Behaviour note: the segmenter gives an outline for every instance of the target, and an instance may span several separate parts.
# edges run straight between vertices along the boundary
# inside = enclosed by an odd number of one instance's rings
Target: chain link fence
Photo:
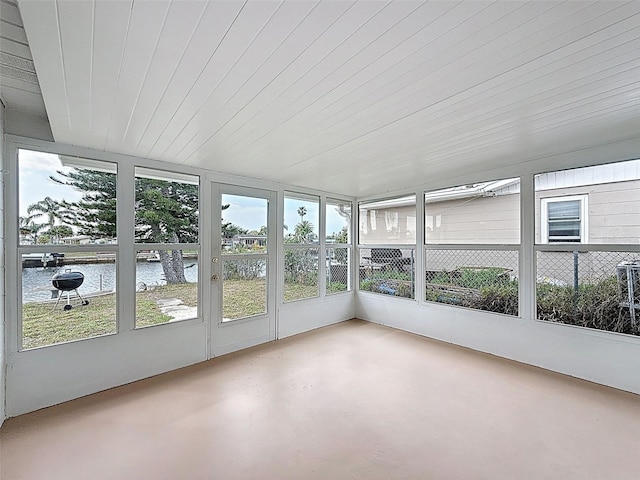
[[[614,332],[640,335],[640,252],[600,251],[570,251],[560,252],[538,251],[536,256],[537,272],[537,286],[536,290],[537,318],[542,320],[580,326]]]
[[[349,274],[349,267],[351,255],[351,249],[348,247],[332,247],[327,249],[326,260],[326,293],[329,294],[344,292],[351,289]]]
[[[406,298],[415,298],[415,253],[413,248],[364,248],[360,250],[359,269],[359,286],[360,290]]]
[[[511,315],[518,315],[518,250],[491,250],[471,249],[467,250],[451,249],[442,250],[425,248],[426,288],[425,300],[435,302]]]

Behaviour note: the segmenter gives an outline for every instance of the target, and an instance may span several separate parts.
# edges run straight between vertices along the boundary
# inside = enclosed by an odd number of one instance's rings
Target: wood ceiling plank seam
[[[127,139],[126,133],[124,139],[125,144],[129,144],[134,145],[133,151],[137,151],[144,136],[147,132],[151,124],[151,120],[156,114],[165,97],[165,96],[177,73],[180,66],[184,60],[187,50],[190,46],[199,27],[204,17],[209,4],[208,2],[202,2],[200,12],[191,29],[191,31],[182,48],[178,56],[179,58],[163,88],[159,98],[154,100],[150,98],[148,101],[154,103],[151,111],[144,123],[144,127],[141,133],[137,134],[137,139]],[[149,110],[144,104],[141,112],[148,112]],[[130,135],[135,136],[136,134],[133,133]]]
[[[486,146],[490,146],[492,142],[489,141],[485,142],[471,142],[469,146],[466,150],[462,148],[464,144],[458,144],[456,150],[452,152],[449,148],[441,149],[437,149],[429,148],[425,149],[425,153],[432,157],[437,156],[440,150],[447,152],[447,155],[444,157],[446,162],[447,160],[453,157],[459,157],[462,153],[475,152],[478,148]],[[410,147],[409,151],[414,151],[414,149]],[[350,155],[350,151],[347,151],[346,155]]]
[[[23,27],[23,23],[18,7],[15,3],[9,2],[2,0],[0,3],[1,14],[2,20],[12,24],[16,26]]]
[[[204,2],[204,8],[201,15],[191,34],[179,63],[173,73],[170,80],[157,103],[155,108],[145,129],[142,133],[135,147],[136,150],[146,152],[141,156],[148,156],[149,151],[152,149],[155,143],[147,148],[143,147],[142,143],[147,137],[147,133],[155,118],[161,118],[157,114],[160,107],[164,105],[167,95],[177,78],[177,76],[181,71],[182,64],[188,61],[187,56],[199,31],[199,26],[204,25],[203,21],[208,13],[212,11],[210,2]],[[216,44],[216,46],[209,55],[207,60],[202,66],[198,74],[188,88],[186,93],[182,96],[184,100],[203,73],[219,47],[233,25],[239,16],[248,0],[245,0],[237,11],[231,16],[233,17],[227,26],[224,33]],[[160,137],[173,118],[173,114],[156,139]],[[172,109],[174,116],[181,104]]]
[[[93,129],[93,117],[94,113],[93,108],[93,101],[90,100],[93,98],[94,78],[93,74],[94,72],[94,65],[95,43],[96,29],[95,0],[92,1],[91,30],[90,57],[89,86],[89,97],[90,99],[88,107],[89,109],[89,122],[88,129],[91,133]]]
[[[359,112],[352,116],[348,118],[343,120],[339,123],[335,124],[335,129],[341,129],[340,125],[357,124],[362,125],[358,122],[358,118],[376,118],[373,112],[367,111]],[[407,99],[406,104],[407,102],[409,113],[398,118],[398,121],[420,112],[426,110],[431,107],[428,106],[424,108],[416,110],[414,105],[415,101],[412,99]],[[611,38],[616,38],[629,32],[633,33],[635,30],[635,28],[630,28],[630,29]],[[440,100],[440,102],[452,98],[454,98],[456,94],[446,98],[447,99]],[[586,47],[580,51],[586,51],[591,47]],[[598,43],[599,48],[603,43]],[[386,125],[393,124],[388,122]],[[575,55],[577,52],[572,53]],[[345,132],[345,136],[346,134],[349,132]],[[387,113],[387,118],[389,115]]]
[[[163,159],[166,151],[188,126],[194,115],[190,113],[191,109],[185,107],[190,97],[198,97],[195,93],[196,89],[207,87],[207,93],[203,92],[204,98],[197,101],[191,100],[196,106],[196,112],[213,94],[222,81],[228,76],[242,56],[269,22],[273,16],[284,3],[280,2],[275,9],[262,12],[258,15],[244,15],[250,21],[258,22],[257,31],[248,30],[251,37],[248,41],[242,42],[243,48],[239,53],[234,52],[233,60],[230,60],[230,65],[224,67],[222,76],[217,80],[212,88],[201,83],[202,76],[198,78],[189,91],[160,136],[156,141],[147,156],[155,158]],[[239,30],[233,28],[247,26],[246,22],[238,27],[238,22],[234,21],[215,51],[211,58],[220,52],[222,48],[233,48],[242,44],[238,42],[230,42],[228,38],[232,35],[238,35]],[[273,5],[271,3],[257,3],[244,2],[252,8],[260,8]],[[172,123],[177,123],[176,127],[171,129],[178,132],[170,136],[164,134]],[[211,71],[209,68],[212,64],[208,62],[201,75]],[[221,68],[218,64],[216,72]],[[179,116],[185,115],[184,120]],[[244,7],[240,12],[245,12]],[[241,17],[239,12],[237,18]],[[263,19],[264,15],[268,17]]]
[[[392,83],[391,81],[390,83]]]
[[[246,100],[243,106],[235,110],[235,112],[202,143],[200,149],[208,143],[227,125],[234,119],[252,102],[268,88],[272,85],[274,81],[296,61],[302,55],[325,33],[357,3],[352,2],[346,10],[345,10],[317,35],[283,67],[278,75],[274,76],[259,89],[250,99]],[[277,48],[279,49],[284,42],[289,40],[294,33],[299,30],[300,25],[309,17],[313,10],[311,10],[296,26]],[[258,72],[261,67],[267,63],[266,59],[254,72],[241,87],[247,84],[250,80]],[[184,155],[184,163],[188,162],[194,152]],[[223,107],[227,105],[227,101]],[[178,154],[182,155],[182,151]]]
[[[446,141],[430,141],[429,144],[431,148],[437,148],[445,150],[453,146],[476,141],[478,139],[500,132],[506,128],[511,131],[516,127],[517,123],[512,121],[514,119],[507,119],[500,123],[490,123],[483,128],[479,129],[471,130],[466,134],[453,134],[448,137]],[[526,121],[527,125],[533,125],[541,119],[534,115],[527,118]],[[603,96],[603,98],[599,98],[592,103],[600,102],[610,97]]]
[[[376,80],[381,79],[386,73],[391,73],[403,62],[410,60],[416,60],[405,57],[383,71],[372,77],[367,78],[323,108],[317,114],[325,112],[324,118],[337,115],[346,110],[360,110],[356,105],[360,102],[352,99],[360,97],[360,101],[377,93],[381,96],[383,91],[392,85],[397,88],[399,79],[403,76],[420,71],[424,71],[425,66],[431,61],[433,57],[424,60],[418,64],[407,70],[400,76],[391,77],[376,87]],[[549,11],[545,10],[534,17],[504,33],[498,38],[503,38],[508,33],[517,29],[519,34],[522,35],[522,27],[531,23],[536,19]],[[559,9],[560,6],[565,4],[550,4],[550,9]],[[330,111],[328,110],[335,105],[340,105],[340,109],[336,111]],[[416,55],[427,46],[425,46],[415,51]],[[438,53],[438,55],[444,55],[446,51]],[[423,80],[421,74],[418,82]],[[347,99],[351,99],[350,103],[344,100]],[[483,60],[476,57],[478,62]],[[479,45],[476,50],[483,47]],[[575,14],[575,9],[570,11]],[[373,87],[374,91],[368,90]],[[472,54],[468,51],[466,55]],[[489,45],[486,42],[483,46]]]
[[[93,29],[90,21],[94,2],[58,2],[58,13],[66,87],[68,94],[68,105],[71,135],[75,138],[85,136],[89,134],[91,95],[90,97],[91,55],[91,39],[93,35]]]
[[[13,41],[0,35],[0,51],[2,51],[21,58],[33,61],[32,57],[31,52],[28,45],[24,45],[18,42]]]
[[[292,82],[290,83],[277,94],[276,95],[272,95],[270,101],[260,110],[259,110],[237,129],[234,133],[246,125],[262,112],[266,111],[266,107],[280,100],[283,94],[290,91],[292,86],[300,81],[301,79],[310,74],[311,71],[345,43],[373,18],[381,12],[390,2],[387,2],[384,7],[377,10],[374,14],[370,16],[347,36],[334,47],[329,50]],[[358,5],[362,5],[361,1]],[[242,141],[241,139],[237,141]]]
[[[536,84],[533,79],[504,90],[491,88],[497,92],[490,95],[485,95],[475,103],[464,103],[459,100],[441,109],[444,115],[430,116],[429,120],[433,123],[437,121],[439,125],[446,128],[450,125],[442,125],[441,118],[448,116],[456,116],[460,113],[464,113],[468,120],[477,117],[482,104],[491,103],[490,110],[493,115],[501,115],[508,111],[516,103],[524,110],[532,104],[537,104],[543,101],[548,101],[556,97],[564,97],[571,90],[578,87],[573,84],[584,87],[615,77],[637,68],[638,60],[631,60],[618,64],[599,64],[596,68],[592,65],[577,72],[576,78],[572,78],[563,83],[554,83],[554,89],[550,90],[544,85]],[[511,92],[522,93],[518,99],[501,99]],[[532,90],[524,91],[527,86]],[[561,69],[572,68],[568,66]],[[469,110],[473,113],[465,113]],[[458,108],[454,109],[455,104]]]
[[[436,40],[440,38],[445,34],[451,31],[454,27],[449,28],[451,29],[446,30],[443,34],[438,36]],[[474,29],[472,33],[470,35],[477,33],[478,29]],[[465,21],[472,17],[472,15],[469,15],[469,16]],[[463,23],[465,22],[463,21],[458,24],[458,26]],[[308,115],[312,115],[316,113],[315,112],[313,112]],[[439,55],[443,55],[443,52],[440,52]],[[508,15],[514,12],[509,12],[507,15]],[[389,83],[393,83],[393,80],[389,82]],[[462,43],[462,40],[459,42],[458,43]],[[421,47],[424,48],[426,47]]]
[[[440,7],[448,7],[445,11],[439,14],[436,14],[434,18],[427,24],[421,27],[421,28],[405,38],[401,44],[403,44],[416,35],[420,32],[424,30],[430,25],[446,13],[454,8],[453,6],[449,6],[447,3],[440,3],[434,4]],[[228,136],[229,138],[236,134],[246,123],[239,126]],[[239,140],[233,143],[233,146],[240,142],[240,138]],[[388,52],[384,54],[381,58],[389,54]],[[261,112],[257,112],[252,118],[253,118]],[[353,75],[349,77],[350,79]],[[362,72],[362,70],[359,71]]]
[[[134,6],[132,2],[128,17],[124,38],[123,48],[120,57],[118,72],[116,79],[116,85],[114,94],[109,112],[107,124],[106,123],[107,132],[104,136],[102,143],[102,150],[106,150],[109,134],[109,129],[111,125],[113,113],[117,97],[117,93],[120,85],[122,69],[125,57],[131,24]]]
[[[343,61],[328,74],[320,78],[311,86],[298,95],[293,101],[288,103],[288,105],[302,98],[311,90],[325,81],[327,77],[344,65],[352,58],[367,48],[386,33],[394,28],[417,10],[425,4],[420,4],[405,14],[382,32],[378,34],[355,53],[345,60]],[[382,9],[368,21],[366,23],[359,27],[358,32],[376,18],[385,9]],[[270,131],[261,136],[257,140],[264,137],[270,133]],[[391,1],[386,6],[394,5]],[[303,107],[298,113],[305,109]],[[288,117],[286,121],[287,121],[292,117]]]
[[[127,30],[131,21],[132,1],[122,2],[112,2],[96,1],[94,7],[96,20],[93,25],[92,45],[91,86],[92,93],[90,110],[91,114],[91,130],[86,138],[79,138],[67,139],[66,143],[86,144],[95,146],[103,144],[110,119],[111,111],[115,102],[119,76],[127,35]]]
[[[16,42],[24,45],[28,45],[27,38],[24,29],[21,25],[16,25],[12,23],[5,21],[3,18],[0,23],[2,35],[3,37]]]
[[[296,57],[291,60],[278,76],[271,81],[244,105],[237,113],[232,120],[235,120],[241,114],[249,115],[249,119],[240,120],[240,125],[231,133],[234,133],[249,121],[264,111],[268,105],[272,104],[278,96],[287,91],[290,86],[298,80],[333,51],[348,38],[354,34],[354,30],[345,38],[341,40],[335,45],[330,47],[325,54],[315,56],[315,61],[313,65],[305,70],[302,74],[295,77],[292,83],[285,79],[287,74],[292,74],[294,64],[299,60],[313,48],[323,48],[318,46],[318,41],[321,37],[333,39],[336,32],[328,33],[336,27],[355,6],[367,5],[366,3],[358,2],[353,2],[349,8],[329,26],[318,34]],[[246,112],[249,106],[253,106],[255,113]],[[222,139],[223,143],[228,143],[229,134]],[[267,89],[278,91],[279,93],[273,93],[267,92]],[[289,82],[286,86],[279,87],[278,83],[283,84]],[[226,123],[221,130],[225,129],[231,123]],[[266,102],[259,107],[259,100]],[[259,98],[261,94],[263,98]]]
[[[127,136],[127,135],[141,95],[146,83],[152,63],[156,56],[161,37],[164,31],[171,8],[174,3],[168,3],[167,8],[163,17],[161,26],[155,41],[153,50],[148,60],[142,80],[140,84],[123,133],[119,139],[122,143]]]
[[[215,109],[224,126],[230,119],[224,119],[224,114],[221,114],[228,105],[251,80],[260,72],[264,65],[271,62],[273,56],[287,41],[299,27],[322,3],[316,2],[296,23],[289,31],[271,50],[267,55],[263,56],[262,60],[257,67],[252,67],[250,75],[246,75],[244,80],[235,90],[231,95],[227,95],[223,104]],[[206,137],[204,140],[200,140],[197,148],[201,148],[211,140],[222,126],[212,127],[213,133],[206,132],[196,129],[196,134],[176,152],[175,149],[173,155],[177,158],[182,158],[181,163],[185,163],[191,155],[189,153],[185,154],[182,153],[194,142],[196,137],[200,135]],[[213,105],[209,105],[207,101],[194,116],[195,119],[203,110],[206,114],[214,109]],[[264,90],[273,80],[272,78],[260,91]],[[238,112],[236,108],[235,112],[236,116]],[[307,5],[301,3],[297,5]],[[233,111],[231,113],[233,119]],[[352,3],[349,8],[353,6]]]
[[[105,136],[105,150],[116,151],[122,151],[122,139],[129,119],[142,85],[146,76],[167,17],[168,11],[171,5],[171,0],[156,1],[152,2],[134,2],[131,14],[129,27],[115,96],[114,105],[110,114],[110,119]]]
[[[23,5],[22,18],[32,20],[25,28],[25,32],[29,40],[37,45],[47,46],[49,51],[38,50],[37,55],[32,56],[38,76],[47,75],[51,80],[44,85],[40,85],[41,91],[48,94],[43,101],[46,107],[46,111],[59,112],[63,121],[51,126],[54,137],[65,134],[69,127],[64,114],[68,115],[65,99],[64,80],[64,73],[61,67],[62,54],[60,50],[59,35],[59,30],[56,18],[56,6],[54,2],[48,2],[41,5],[34,2],[28,2]]]
[[[407,102],[409,103],[413,103],[413,99],[410,95],[406,95]],[[605,13],[609,13],[615,10],[617,10],[617,8],[612,9],[610,7]],[[576,30],[578,27],[579,29],[582,24],[581,22],[580,24],[572,29],[572,30]],[[597,18],[601,17],[602,15],[603,14],[599,14]],[[386,100],[391,101],[388,96]],[[566,29],[562,31],[566,34]],[[395,103],[397,102],[394,98],[393,101]],[[620,17],[624,19],[624,16]],[[592,21],[592,19],[589,20]]]
[[[60,20],[59,13],[59,1],[55,0],[55,20],[58,34],[56,39],[58,44],[58,48],[60,53],[60,58],[62,73],[63,90],[64,94],[65,104],[65,108],[67,120],[67,128],[70,132],[72,126],[71,115],[69,104],[69,98],[67,81],[66,76],[66,70],[64,58],[64,53],[62,41]]]
[[[413,92],[408,92],[403,98],[407,105],[415,106],[415,100]],[[387,96],[385,100],[388,103],[392,103],[397,106],[399,104],[398,99],[392,96]],[[353,115],[358,115],[367,118],[371,118],[371,112],[365,111],[358,111]],[[358,119],[356,119],[350,117],[342,120],[344,122],[352,123]],[[412,85],[419,85],[420,82],[415,81]]]
[[[445,114],[441,116],[430,118],[430,124],[434,124],[438,125],[438,129],[429,131],[430,135],[439,131],[445,131],[447,138],[455,132],[451,130],[452,123],[460,124],[460,129],[468,129],[475,125],[468,122],[477,117],[477,123],[482,124],[504,115],[505,111],[500,110],[500,106],[492,102],[490,109],[492,115],[489,117],[483,116],[484,113],[476,113],[478,108],[473,105],[466,104],[462,105],[460,109],[450,112],[447,110]],[[444,121],[443,116],[456,116],[457,112],[464,113],[464,111],[472,111],[471,117],[467,114],[464,122],[460,122],[459,119],[448,123]],[[539,102],[540,98],[544,97],[526,99],[531,103]],[[410,134],[412,130],[402,126],[402,131],[406,134]],[[423,131],[422,121],[416,129]],[[547,91],[542,91],[543,95],[550,93]],[[605,67],[601,72],[607,72]],[[556,94],[557,97],[564,94]],[[506,112],[510,111],[507,107]],[[589,79],[583,79],[584,82]],[[584,96],[588,97],[589,93]],[[491,100],[492,96],[487,99]],[[518,87],[514,87],[516,90]]]
[[[473,129],[488,122],[494,122],[496,119],[504,117],[508,112],[512,114],[511,118],[513,119],[519,111],[518,107],[515,106],[504,114],[500,115],[483,116],[477,115],[474,121],[471,123],[467,121],[463,123],[452,120],[442,124],[438,124],[438,128],[435,130],[429,130],[428,135],[429,133],[430,142],[434,144],[439,142],[438,134],[441,133],[440,138],[447,138],[455,137],[456,131]],[[424,132],[424,126],[418,126],[410,129],[405,129],[403,134],[410,136],[416,132]],[[451,129],[454,125],[457,129]]]
[[[471,51],[467,51],[463,56],[475,56],[474,52],[479,49],[492,43],[496,40],[502,38],[509,33],[517,30],[521,30],[522,26],[543,14],[553,6],[549,6],[546,10],[540,12],[534,17],[527,16],[524,22],[515,24],[510,21],[511,28],[505,32],[499,34],[495,32],[498,36],[494,39],[481,45]],[[437,56],[447,58],[448,64],[456,63],[456,59],[451,60],[452,57],[450,51],[455,47],[463,44],[477,34],[478,30],[475,30],[467,36],[460,37],[459,41],[444,50],[438,52]],[[330,106],[335,104],[355,90],[352,90],[338,99],[333,101],[330,105],[312,113],[316,123],[322,123],[323,119],[316,117]],[[328,122],[325,115],[325,122],[332,124],[322,129],[316,128],[316,136],[321,137],[325,135],[327,131],[334,127],[335,121]],[[487,29],[491,29],[491,26],[500,21],[519,12],[521,13],[522,7],[502,16],[494,20],[490,25],[486,26]],[[360,110],[352,103],[346,106],[346,102],[342,102],[345,104],[338,112],[330,112],[329,115],[337,115],[349,109],[356,111]],[[394,81],[389,81],[384,85],[387,86],[397,82],[397,77]],[[483,60],[476,58],[476,63],[479,63]],[[399,63],[398,62],[384,72],[389,70]],[[425,61],[420,65],[424,68]],[[342,122],[348,122],[344,118]],[[363,114],[364,117],[368,116]]]
[[[484,144],[480,144],[477,142],[472,142],[469,148],[470,151],[474,151],[476,150],[481,146],[486,145]],[[453,155],[456,156],[460,155],[460,149],[457,150],[459,151],[454,152]],[[351,156],[348,152],[347,154],[342,157],[348,158],[351,158]],[[484,142],[490,145],[495,142]],[[432,151],[428,152],[432,155],[435,153]],[[320,163],[326,163],[326,161]],[[394,158],[394,162],[395,164],[395,160]]]
[[[470,136],[469,138],[451,142],[459,148],[466,144],[470,144],[471,149],[478,146],[487,145],[495,142],[495,139],[484,142],[478,142],[475,138],[475,136]],[[428,150],[432,155],[440,151],[450,151],[450,145],[437,145],[430,142]],[[383,139],[382,144],[392,145],[388,148],[393,151],[394,146]],[[408,149],[413,152],[416,148],[411,144]],[[607,112],[610,107],[606,107],[601,110]],[[351,156],[351,151],[347,149],[347,156]],[[403,139],[403,144],[408,144],[407,139]],[[358,148],[354,147],[352,151],[358,151]],[[376,153],[380,153],[379,149]],[[325,162],[327,160],[320,159]],[[413,142],[416,144],[420,142]],[[512,137],[512,135],[508,137]]]
[[[22,80],[16,79],[6,75],[2,75],[0,78],[0,83],[3,87],[7,87],[32,94],[41,96],[41,93],[39,85],[28,82]]]
[[[630,100],[628,99],[623,99],[618,103],[607,104],[595,109],[591,109],[587,112],[576,116],[575,112],[581,109],[577,107],[561,112],[565,115],[558,117],[557,121],[547,123],[538,127],[532,126],[531,130],[534,134],[539,132],[551,130],[556,130],[561,126],[569,126],[575,123],[581,123],[585,120],[597,117],[609,115],[619,110],[624,110],[628,109],[633,111],[637,114],[640,113],[638,107],[640,104],[640,98]],[[604,102],[598,101],[594,101],[595,104],[601,104]],[[569,114],[569,110],[573,111],[573,114]]]
[[[544,118],[555,115],[558,112],[564,112],[579,106],[587,106],[602,100],[613,98],[629,92],[640,92],[640,81],[633,81],[625,85],[614,88],[612,88],[600,93],[593,92],[589,95],[585,95],[581,98],[576,100],[569,99],[563,102],[538,111],[533,115],[528,117],[532,119],[537,119]]]

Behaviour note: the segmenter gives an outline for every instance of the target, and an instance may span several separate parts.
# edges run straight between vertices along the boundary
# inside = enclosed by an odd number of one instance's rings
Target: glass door
[[[214,183],[214,211],[220,211],[220,222],[214,222],[212,269],[212,308],[218,324],[212,335],[213,354],[218,355],[275,339],[275,297],[273,290],[275,283],[275,272],[274,265],[276,242],[274,225],[275,219],[275,197],[274,192]]]

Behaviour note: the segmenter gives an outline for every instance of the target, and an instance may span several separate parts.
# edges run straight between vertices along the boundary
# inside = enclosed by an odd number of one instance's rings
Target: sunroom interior
[[[1,1],[2,201],[2,320],[0,324],[0,421],[256,346],[355,319],[411,333],[634,394],[640,390],[640,228],[640,42],[638,2],[489,2],[133,1]]]

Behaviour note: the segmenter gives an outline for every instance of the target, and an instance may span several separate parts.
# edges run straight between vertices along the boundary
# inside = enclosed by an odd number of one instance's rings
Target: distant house
[[[237,234],[232,239],[232,247],[243,246],[249,248],[254,248],[254,249],[266,247],[267,235]]]
[[[66,237],[62,239],[63,244],[72,245],[81,245],[88,244],[92,243],[92,240],[90,236],[86,235],[74,235],[76,236]]]
[[[535,244],[575,243],[578,251],[581,244],[637,244],[640,240],[640,159],[613,166],[605,165],[537,175],[535,179]],[[520,243],[520,183],[519,178],[461,186],[425,194],[425,232],[427,245],[483,244],[508,245]],[[360,210],[360,242],[369,244],[414,243],[416,210],[413,196],[368,204]],[[484,255],[468,252],[465,256],[458,251],[449,255],[434,252],[426,257],[427,270],[453,269],[461,266],[503,266],[517,273],[517,258],[506,252],[502,261],[496,251],[489,262]],[[538,257],[539,273],[564,282],[573,282],[574,261],[570,252],[543,252]],[[637,255],[608,255],[592,252],[580,254],[580,278],[613,274],[616,263],[637,259]]]

